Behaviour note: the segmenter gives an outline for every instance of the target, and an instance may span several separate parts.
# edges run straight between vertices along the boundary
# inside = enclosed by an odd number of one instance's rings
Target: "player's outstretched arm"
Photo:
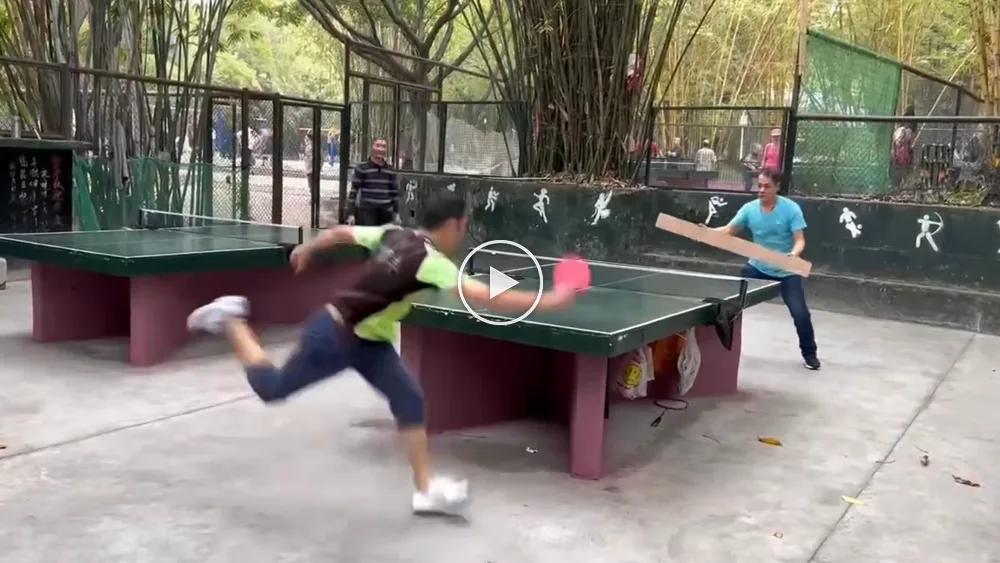
[[[462,282],[462,292],[466,300],[474,304],[487,307],[502,312],[513,312],[520,313],[526,311],[534,302],[537,294],[533,292],[513,290],[509,290],[490,299],[488,286],[475,280],[467,279]],[[571,305],[575,301],[576,291],[570,287],[557,286],[553,289],[542,294],[536,310],[552,310],[563,309]],[[458,293],[457,286],[454,291]]]
[[[314,239],[295,248],[292,253],[290,259],[293,269],[297,272],[304,271],[308,266],[311,256],[317,251],[326,250],[341,244],[355,244],[356,241],[352,227],[339,225],[324,231]]]

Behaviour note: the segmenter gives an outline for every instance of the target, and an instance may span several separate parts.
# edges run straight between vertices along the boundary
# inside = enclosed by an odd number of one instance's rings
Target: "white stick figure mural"
[[[456,188],[456,184],[454,183],[452,183],[448,185],[447,184],[446,188],[448,191],[455,192]]]
[[[591,218],[592,220],[591,225],[596,225],[599,220],[606,218],[610,215],[610,211],[608,208],[613,192],[609,191],[598,195],[598,198],[594,206],[594,211]]]
[[[853,239],[861,235],[862,225],[855,222],[857,219],[857,215],[847,207],[844,207],[839,219],[839,222],[844,225],[847,230],[851,233]]]
[[[406,202],[412,202],[415,198],[415,191],[418,186],[417,182],[415,180],[411,180],[407,182],[405,187],[406,193]]]
[[[545,207],[550,201],[550,199],[546,188],[541,188],[540,192],[532,194],[536,197],[537,201],[532,207],[541,217],[546,224],[547,220],[545,209]]]
[[[707,226],[718,213],[719,209],[728,205],[724,198],[720,196],[712,196],[708,202],[708,214],[704,222]]]
[[[916,221],[920,224],[920,232],[917,236],[915,242],[915,247],[920,249],[922,240],[926,240],[928,244],[935,252],[939,251],[933,237],[943,229],[943,219],[936,211],[934,214],[938,220],[932,220],[929,214],[926,214]],[[931,227],[936,227],[932,232]]]
[[[496,202],[499,194],[492,185],[490,187],[487,196],[487,202],[485,206],[485,209],[491,212],[495,210],[496,206]]]

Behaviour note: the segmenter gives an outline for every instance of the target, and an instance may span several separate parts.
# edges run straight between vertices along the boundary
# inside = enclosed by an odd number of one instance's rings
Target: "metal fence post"
[[[364,80],[362,84],[362,101],[360,105],[362,109],[361,132],[359,159],[363,160],[372,143],[371,134],[371,117],[370,113],[371,109],[370,90],[370,86],[368,81]]]
[[[74,138],[73,125],[73,115],[75,103],[74,98],[74,93],[70,63],[66,62],[62,67],[60,71],[61,107],[61,115],[60,132],[64,138],[70,139]]]
[[[239,206],[241,219],[245,220],[249,220],[249,183],[251,151],[249,144],[248,91],[244,87],[240,94],[241,159],[240,170],[241,168],[238,206]]]
[[[272,112],[273,116],[272,123],[272,208],[271,212],[272,218],[271,222],[275,224],[281,224],[283,219],[283,207],[284,133],[284,105],[280,95],[275,95],[272,104]]]
[[[214,194],[214,145],[213,141],[214,119],[214,100],[211,91],[205,91],[204,116],[202,159],[201,190],[200,196],[197,200],[197,214],[212,215],[214,210],[213,198]]]
[[[952,126],[951,149],[951,154],[953,154],[957,147],[957,134],[958,124],[953,122]],[[961,92],[957,92],[957,96],[954,114],[955,117],[961,115],[962,99],[963,96]],[[953,157],[949,159],[949,165],[953,161]]]
[[[444,102],[438,101],[437,103],[439,110],[438,146],[437,173],[443,173],[445,164],[446,152],[447,123],[448,117],[448,105]]]
[[[400,159],[401,113],[401,103],[402,105],[400,85],[396,84],[394,88],[394,98],[392,122],[393,137],[392,142],[392,151],[393,157],[391,161],[391,166],[395,168],[399,168]]]
[[[312,151],[309,177],[310,193],[311,228],[318,228],[320,220],[320,199],[321,195],[320,186],[320,170],[321,160],[319,135],[322,129],[321,110],[319,106],[314,106],[312,109],[313,114],[312,125]]]
[[[647,187],[650,185],[651,177],[652,138],[660,112],[658,108],[653,109],[652,121],[648,130],[648,134],[645,139],[644,161],[645,167],[643,178],[643,185]]]
[[[338,206],[338,223],[343,224],[346,222],[346,204],[348,196],[347,184],[350,167],[352,133],[351,132],[351,108],[349,102],[341,111],[340,138],[340,156],[339,179],[338,185],[339,189]]]
[[[529,144],[533,142],[533,136],[532,134],[533,126],[532,105],[528,102],[521,102],[517,105],[521,107],[517,110],[518,116],[515,121],[518,132],[519,145],[518,150],[518,169],[516,173],[518,177],[524,176],[529,168],[529,160],[531,152]]]

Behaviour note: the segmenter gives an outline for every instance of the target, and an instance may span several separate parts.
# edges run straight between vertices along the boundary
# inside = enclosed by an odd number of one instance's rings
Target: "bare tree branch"
[[[489,27],[493,19],[497,13],[497,5],[495,1],[491,6],[490,10],[485,16],[483,25],[477,29],[473,29],[473,37],[469,44],[450,64],[456,67],[461,67],[470,55],[478,49],[485,37],[489,32]],[[434,58],[437,60],[443,60],[449,41],[442,42],[437,54]],[[442,76],[447,79],[455,69],[448,68],[444,68]],[[449,29],[449,36],[451,32]]]
[[[449,22],[453,20],[468,4],[469,0],[467,0],[459,7],[459,0],[447,0],[446,8],[444,12],[431,26],[427,34],[420,56],[428,57],[430,48],[434,44],[440,30]]]
[[[318,20],[326,30],[343,42],[349,37],[355,41],[365,42],[377,46],[382,46],[377,38],[372,35],[366,35],[352,25],[343,16],[340,10],[329,0],[300,0],[301,4],[315,17],[319,14],[324,17]],[[328,20],[332,17],[335,22],[348,32],[348,36],[339,31],[333,23]],[[377,31],[372,27],[373,34]],[[329,25],[323,25],[325,20]]]
[[[443,60],[445,56],[450,43],[450,41],[454,31],[454,22],[450,21],[446,27],[445,34],[434,53],[428,57],[437,60]],[[470,44],[475,44],[475,38]]]
[[[417,32],[405,19],[400,11],[396,0],[381,0],[381,3],[389,17],[407,40],[413,47],[416,52],[422,52],[424,45],[423,40],[418,36]],[[361,0],[363,6],[366,0]]]
[[[378,46],[384,46],[384,44],[381,40],[378,34],[378,26],[373,15],[369,9],[365,0],[360,0],[361,7],[365,14],[370,26],[371,32],[372,43]]]

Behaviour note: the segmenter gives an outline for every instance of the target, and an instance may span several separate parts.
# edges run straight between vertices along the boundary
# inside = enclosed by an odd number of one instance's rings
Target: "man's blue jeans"
[[[781,295],[793,319],[798,336],[800,349],[803,357],[815,356],[817,352],[813,326],[811,320],[811,315],[806,302],[803,281],[803,277],[796,275],[791,275],[783,278],[775,277],[766,274],[747,263],[740,272],[743,277],[776,281],[780,281],[780,289]]]

